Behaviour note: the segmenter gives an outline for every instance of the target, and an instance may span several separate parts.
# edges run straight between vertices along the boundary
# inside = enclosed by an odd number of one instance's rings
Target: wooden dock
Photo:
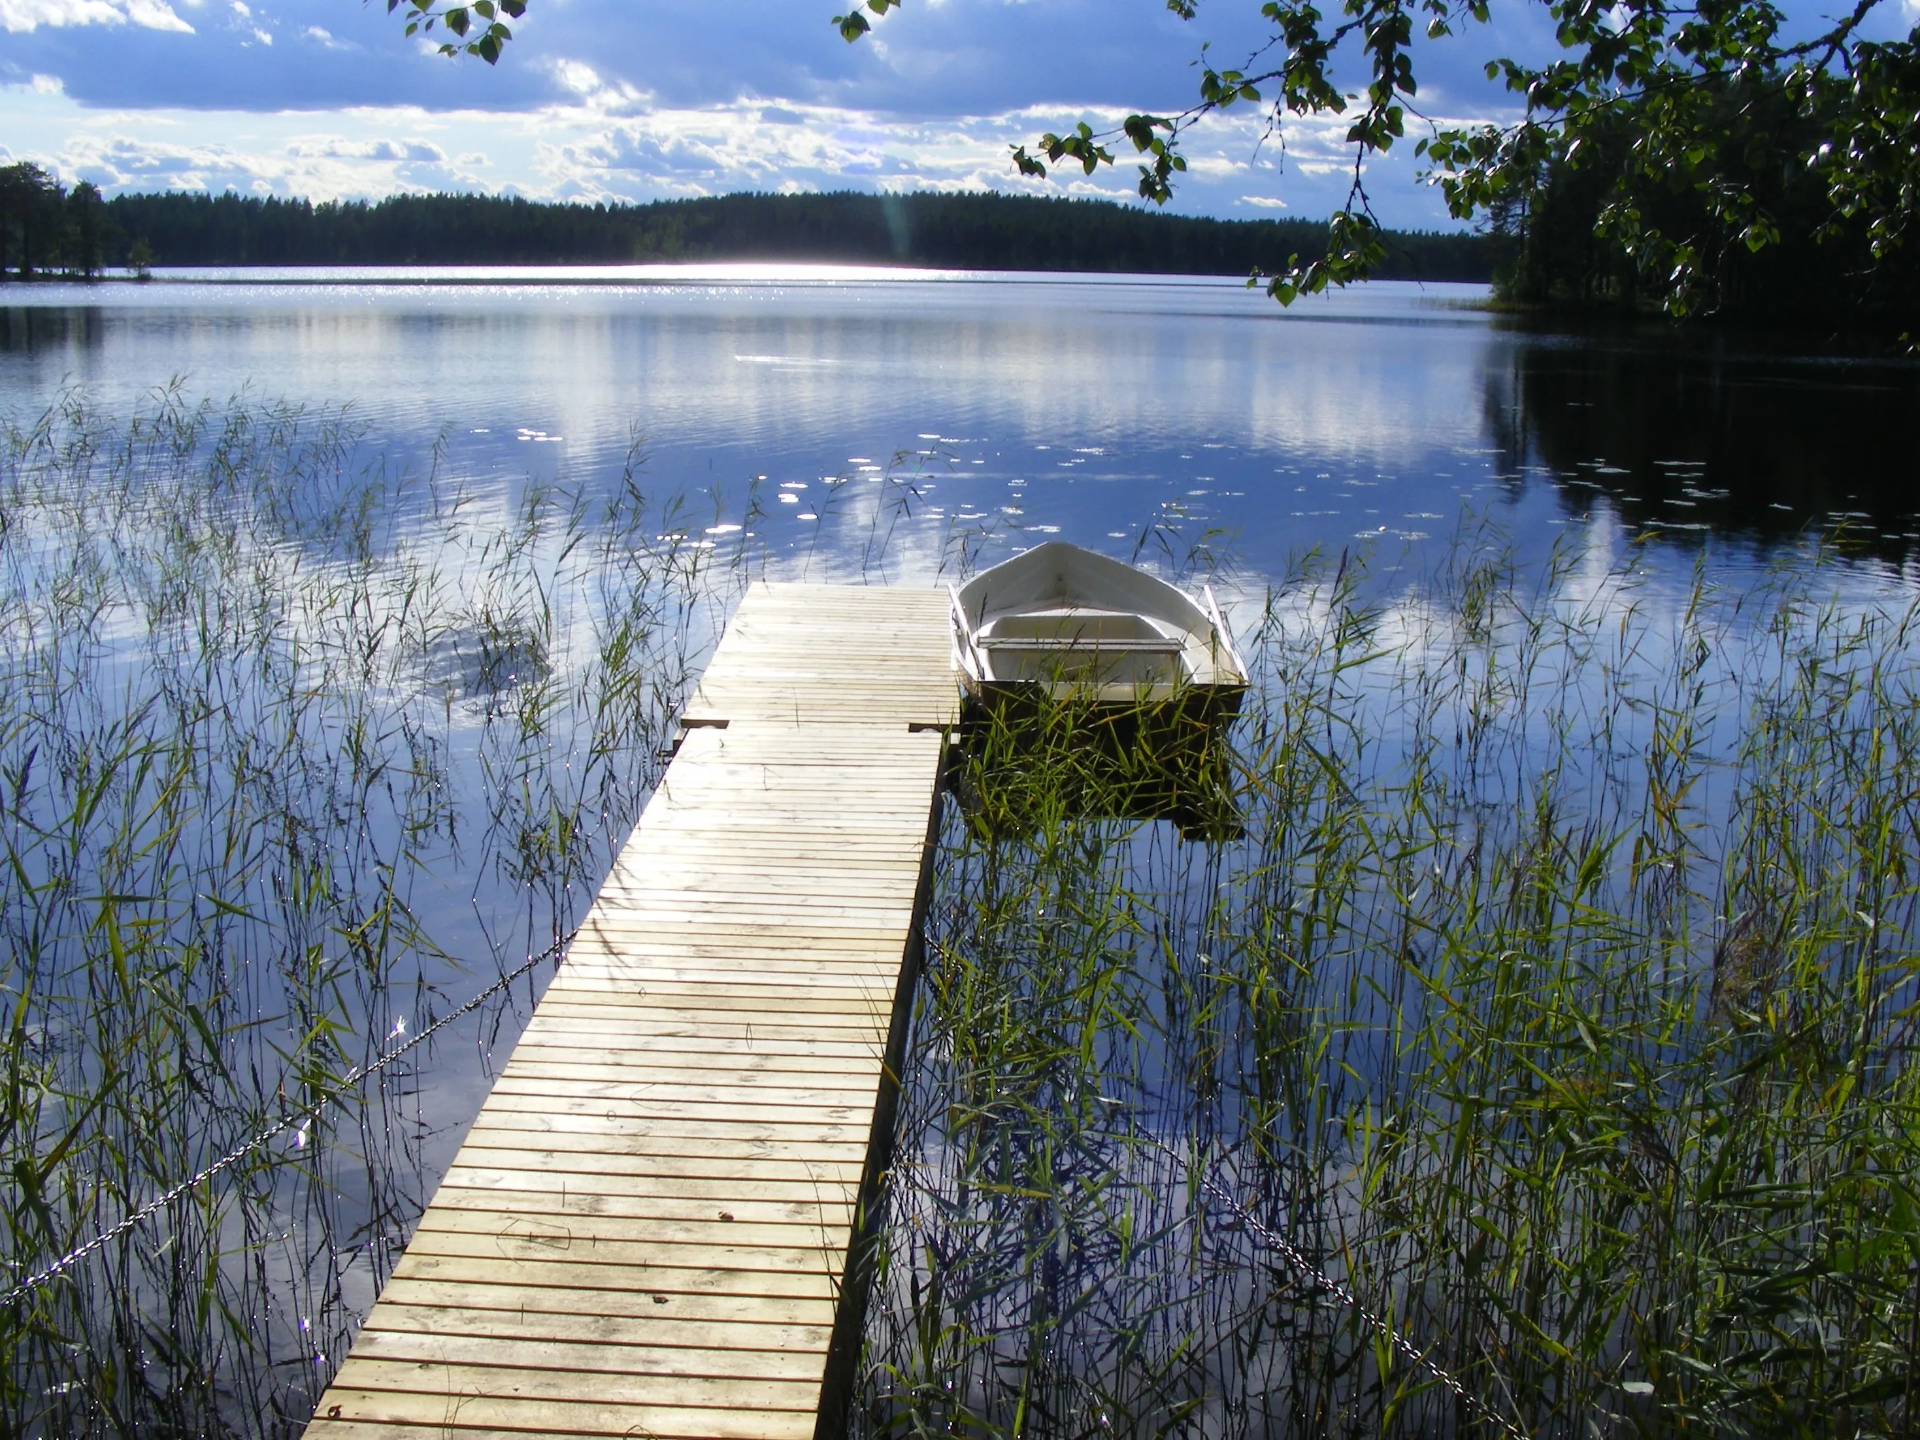
[[[930,862],[945,731],[958,718],[945,595],[932,591],[757,584],[743,600],[685,718],[689,730],[306,1433],[311,1440],[524,1440],[536,1436],[626,1436],[790,1440],[834,1433],[858,1344],[859,1284],[839,1304],[855,1231],[884,1159]]]

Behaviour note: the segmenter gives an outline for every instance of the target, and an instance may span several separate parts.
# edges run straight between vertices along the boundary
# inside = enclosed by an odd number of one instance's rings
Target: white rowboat
[[[1066,542],[1048,542],[987,570],[951,593],[954,627],[954,662],[968,691],[981,699],[1017,690],[1031,695],[1036,688],[1059,699],[1075,694],[1098,703],[1151,704],[1173,700],[1238,699],[1249,677],[1209,586],[1196,597],[1130,566]]]

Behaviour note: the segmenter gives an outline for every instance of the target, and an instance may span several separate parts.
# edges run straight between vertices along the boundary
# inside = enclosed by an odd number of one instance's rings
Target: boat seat
[[[1070,606],[1057,609],[998,615],[984,624],[979,638],[983,644],[1001,640],[1033,640],[1064,641],[1072,639],[1097,639],[1101,642],[1135,640],[1153,641],[1167,638],[1152,623],[1139,614]]]
[[[1186,644],[1182,639],[1158,637],[1152,639],[1099,637],[1007,637],[987,636],[977,642],[988,650],[1038,651],[1085,650],[1177,654],[1184,650]]]

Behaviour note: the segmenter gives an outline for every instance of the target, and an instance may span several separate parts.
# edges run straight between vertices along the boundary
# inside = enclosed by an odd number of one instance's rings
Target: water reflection
[[[0,306],[0,353],[41,353],[65,350],[98,350],[105,339],[104,311],[98,306],[62,306],[58,307]]]
[[[430,468],[511,511],[525,486],[556,483],[594,503],[615,496],[636,436],[644,439],[646,486],[716,512],[764,496],[754,538],[775,572],[924,583],[1054,537],[1174,565],[1226,555],[1256,591],[1306,550],[1367,549],[1387,576],[1455,533],[1462,511],[1494,519],[1524,551],[1548,544],[1597,510],[1635,534],[1656,527],[1685,542],[1718,532],[1769,545],[1846,520],[1889,557],[1906,546],[1920,370],[1901,361],[1833,361],[1779,353],[1723,335],[1537,335],[1494,321],[1474,287],[1379,284],[1281,309],[1233,281],[846,273],[813,270],[666,276],[466,273],[445,284],[322,271],[277,286],[230,274],[135,285],[14,287],[0,313],[0,410],[24,418],[72,385],[109,410],[134,409],[158,386],[183,378],[189,394],[350,407],[395,468]],[[911,482],[911,491],[854,489],[886,473]]]
[[[1828,531],[1843,526],[1876,554],[1903,556],[1914,539],[1916,448],[1920,443],[1920,368],[1906,362],[1779,355],[1726,342],[1685,344],[1591,338],[1530,339],[1501,354],[1485,373],[1483,419],[1509,476],[1552,471],[1568,511],[1584,514],[1603,495],[1629,524],[1687,542],[1720,532],[1771,546],[1813,529]]]

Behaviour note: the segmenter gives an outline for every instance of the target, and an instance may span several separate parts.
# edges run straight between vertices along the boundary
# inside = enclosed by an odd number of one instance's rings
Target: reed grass
[[[566,935],[579,917],[656,776],[676,712],[751,557],[704,542],[689,504],[644,493],[637,447],[604,500],[558,486],[460,473],[439,446],[412,470],[373,449],[353,416],[260,402],[194,403],[175,386],[131,418],[96,414],[78,394],[0,433],[0,908],[7,1032],[0,1081],[6,1283],[38,1270]],[[296,1435],[419,1215],[426,1187],[473,1106],[436,1097],[450,1085],[483,1094],[492,1054],[515,1037],[537,976],[341,1103],[181,1199],[158,1218],[0,1309],[0,1434],[76,1436]]]
[[[1911,599],[1809,549],[1742,587],[1654,588],[1630,548],[1614,565],[1572,548],[1531,569],[1491,529],[1471,526],[1420,584],[1388,593],[1356,558],[1310,564],[1241,613],[1254,679],[1228,757],[1241,833],[1182,842],[1169,823],[1120,819],[1128,799],[1065,745],[970,753],[959,788],[977,815],[1011,792],[1018,826],[946,818],[859,1389],[855,1431],[887,1436],[1886,1435],[1912,1433],[1920,1308],[1920,1121],[1914,1065],[1920,649]]]
[[[1138,809],[1151,776],[1094,765],[1071,710],[969,750],[943,840],[854,1430],[894,1435],[1897,1434],[1910,1431],[1920,1277],[1914,1081],[1915,616],[1898,593],[1810,551],[1750,587],[1669,593],[1573,550],[1528,570],[1492,532],[1470,530],[1422,585],[1387,592],[1355,561],[1309,565],[1242,614],[1255,681],[1229,749],[1180,781],[1205,793],[1200,825],[1101,817]],[[591,491],[467,474],[440,448],[411,469],[377,452],[353,417],[262,403],[194,404],[175,388],[132,419],[96,414],[76,395],[0,436],[0,903],[7,1016],[0,1137],[8,1273],[33,1272],[569,933],[660,769],[659,751],[734,595],[760,564],[752,486],[734,506],[647,494],[637,446],[616,484]],[[437,1092],[480,1091],[526,1013],[532,980],[411,1062],[1,1311],[0,1432],[29,1436],[294,1434],[408,1235],[463,1112]],[[918,498],[910,463],[858,495],[858,567],[881,577]]]

